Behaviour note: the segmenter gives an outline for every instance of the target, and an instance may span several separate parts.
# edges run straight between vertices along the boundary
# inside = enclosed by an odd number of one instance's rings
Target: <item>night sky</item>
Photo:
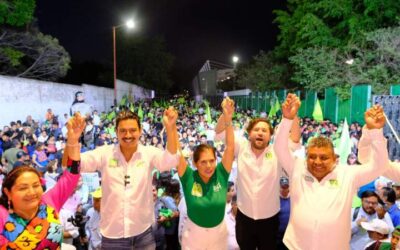
[[[111,65],[112,61],[112,26],[124,23],[126,19],[133,16],[139,27],[131,35],[161,36],[165,39],[168,51],[175,55],[175,66],[172,79],[178,84],[188,85],[204,63],[208,59],[230,64],[233,53],[238,55],[241,62],[246,62],[260,50],[270,51],[275,45],[278,32],[276,25],[272,23],[274,16],[271,10],[284,8],[285,0],[260,0],[256,1],[222,0],[154,0],[127,1],[123,0],[57,0],[53,1],[37,0],[36,16],[41,31],[59,39],[61,45],[69,52],[73,62],[78,63],[90,61]],[[124,32],[121,28],[118,32]]]

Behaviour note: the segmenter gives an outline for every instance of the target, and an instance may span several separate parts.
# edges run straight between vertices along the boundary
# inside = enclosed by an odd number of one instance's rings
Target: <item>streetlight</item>
[[[236,66],[239,60],[239,57],[237,56],[233,56],[232,59],[234,65],[234,69],[236,69]]]
[[[113,37],[113,59],[114,77],[114,106],[118,105],[117,104],[117,89],[116,85],[117,75],[116,48],[116,29],[122,27],[122,26],[126,26],[127,28],[131,29],[135,27],[135,22],[131,19],[124,24],[119,25],[115,26],[112,27]]]
[[[235,55],[232,57],[233,65],[233,70],[232,75],[233,73],[233,78],[235,78],[233,82],[233,90],[236,90],[235,82],[236,80],[235,70],[236,72],[236,66],[239,60],[239,57]]]

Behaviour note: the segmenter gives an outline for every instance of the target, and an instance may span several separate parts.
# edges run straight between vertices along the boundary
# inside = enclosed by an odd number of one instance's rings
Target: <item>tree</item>
[[[350,43],[358,43],[363,33],[372,31],[379,28],[388,27],[398,24],[400,13],[400,6],[397,0],[311,0],[288,0],[287,10],[275,10],[276,17],[275,21],[278,25],[280,32],[278,38],[279,44],[275,49],[277,53],[282,59],[296,54],[298,49],[305,49],[311,47],[343,48]]]
[[[342,53],[337,49],[331,49],[324,47],[311,47],[313,48],[299,49],[297,54],[291,57],[290,56],[290,61],[294,67],[294,73],[292,77],[292,80],[303,86],[306,89],[314,90],[318,92],[323,92],[324,89],[328,87],[335,87],[339,88],[342,87],[346,88],[347,87],[342,85],[346,83],[343,78],[345,69],[344,66],[345,61]]]
[[[275,56],[272,52],[267,52],[261,51],[258,55],[254,56],[253,60],[248,64],[243,65],[238,67],[237,72],[237,82],[240,87],[247,87],[257,91],[262,91],[279,88],[288,87],[287,83],[288,81],[288,65],[284,63],[278,61]]]
[[[42,33],[22,32],[11,30],[4,30],[0,38],[0,73],[2,74],[28,78],[47,80],[56,80],[66,75],[69,68],[70,59],[69,55],[62,46],[59,45],[58,40]]]
[[[118,59],[117,66],[118,78],[137,84],[146,88],[153,89],[160,91],[168,91],[172,83],[170,78],[170,74],[172,67],[174,58],[170,53],[166,51],[164,40],[158,37],[154,38],[139,38],[134,36],[124,35],[120,35],[121,39],[118,43],[119,45],[117,49]]]
[[[46,80],[56,80],[66,75],[67,70],[69,69],[70,57],[63,47],[59,45],[58,40],[50,36],[40,33],[35,25],[31,25],[34,19],[33,15],[35,8],[35,0],[4,0],[0,2],[0,25],[1,29],[0,36],[0,73],[9,75]]]
[[[367,33],[363,37],[364,43],[351,44],[341,49],[321,47],[315,47],[304,49],[300,49],[296,55],[290,57],[290,61],[294,67],[294,72],[292,80],[304,86],[304,88],[321,92],[328,87],[334,87],[341,98],[346,99],[350,97],[350,90],[351,86],[361,84],[371,84],[373,93],[388,94],[390,85],[400,81],[400,27],[380,29]],[[351,59],[351,63],[346,63],[347,60]]]
[[[389,92],[390,85],[400,81],[400,26],[395,27],[378,29],[365,34],[365,44],[362,46],[352,46],[350,51],[354,56],[354,63],[352,64],[349,81],[354,84],[361,82],[371,84],[373,88],[373,93],[388,94]]]
[[[8,25],[16,27],[20,27],[29,23],[32,21],[35,8],[36,0],[2,0],[0,3],[0,25]]]

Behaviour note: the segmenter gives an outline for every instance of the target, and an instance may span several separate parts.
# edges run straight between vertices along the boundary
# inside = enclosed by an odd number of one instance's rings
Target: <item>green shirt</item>
[[[14,163],[17,161],[17,156],[16,156],[18,152],[23,151],[22,149],[14,148],[9,148],[4,152],[2,157],[7,160],[7,172],[10,172],[13,168]]]
[[[214,227],[220,224],[224,218],[226,201],[227,186],[229,175],[221,163],[218,163],[213,175],[207,184],[202,181],[197,171],[193,171],[188,165],[183,176],[180,177],[187,207],[187,213],[189,218],[198,226],[208,228]]]

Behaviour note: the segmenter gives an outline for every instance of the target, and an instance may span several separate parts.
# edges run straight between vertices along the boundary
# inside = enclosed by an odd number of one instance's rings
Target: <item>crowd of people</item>
[[[229,97],[221,103],[221,108],[209,108],[208,103],[198,104],[187,98],[181,103],[182,97],[176,98],[163,105],[150,101],[133,104],[127,103],[113,108],[107,113],[96,112],[55,115],[49,108],[42,118],[34,119],[30,115],[23,121],[13,121],[1,130],[0,150],[1,156],[2,199],[0,205],[0,245],[8,249],[56,249],[63,241],[63,248],[90,249],[235,249],[396,249],[400,233],[400,172],[399,163],[389,161],[382,131],[385,121],[382,108],[377,105],[366,111],[364,129],[359,123],[352,123],[348,128],[352,151],[343,156],[337,152],[345,122],[335,124],[329,121],[317,122],[310,118],[297,118],[300,100],[290,93],[280,109],[281,117],[267,117],[265,113],[257,114],[251,110],[240,110]],[[101,188],[93,190],[78,175],[88,172],[98,173]]]

